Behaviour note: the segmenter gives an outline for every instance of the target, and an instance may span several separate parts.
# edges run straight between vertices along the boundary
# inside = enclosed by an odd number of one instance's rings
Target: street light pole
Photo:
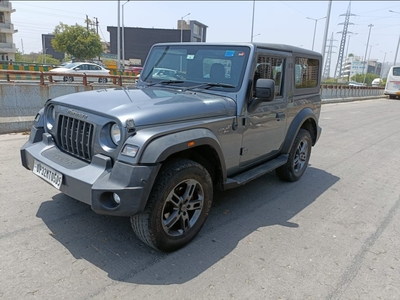
[[[399,38],[397,46],[395,55],[394,60],[393,66],[394,65],[395,66],[396,65],[396,61],[399,48],[400,42],[400,36],[399,34]]]
[[[131,0],[129,0],[122,4],[122,59],[123,63],[122,67],[123,71],[125,67],[125,41],[124,24],[124,5],[128,3]]]
[[[190,13],[187,14],[182,17],[181,18],[181,25],[180,23],[181,27],[181,44],[183,41],[183,18],[190,15]]]
[[[352,33],[348,32],[348,37],[349,35],[348,40],[346,51],[346,59],[348,56],[348,52],[350,41],[351,35],[356,35],[359,33]]]
[[[121,69],[120,68],[121,52],[120,37],[121,33],[120,35],[120,0],[118,0],[117,5],[118,3],[118,9],[117,26],[117,70]]]
[[[399,38],[397,46],[396,51],[394,58],[393,66],[397,65],[396,64],[397,57],[400,43],[400,36],[399,34]],[[400,12],[396,12],[396,11],[389,10],[389,12],[400,14]]]
[[[368,46],[370,47],[370,51],[368,57],[368,63],[370,60],[371,53],[372,51],[372,47],[375,46],[379,45],[380,44],[377,44],[373,45]]]
[[[255,7],[255,0],[253,0],[253,6],[252,21],[251,36],[251,42],[253,42],[253,37],[254,37],[253,33],[254,29],[254,23]]]
[[[365,61],[364,74],[363,85],[365,82],[367,72],[367,68],[368,68],[366,59],[367,55],[368,45],[369,47],[369,42],[371,30],[371,28],[375,25],[371,24],[367,26],[370,27],[367,41],[365,53],[364,57]]]
[[[330,0],[328,5],[327,14],[327,19],[325,25],[324,36],[323,40],[321,53],[322,55],[322,61],[323,67],[325,67],[324,60],[325,62],[325,57],[327,38],[329,28],[330,16],[331,12],[332,0]]]
[[[385,61],[386,57],[386,55],[387,53],[391,53],[393,51],[388,52],[381,51],[379,52],[385,53],[384,58],[382,64],[380,75],[381,80],[383,78],[382,75]]]
[[[314,32],[313,39],[312,48],[312,52],[314,49],[314,45],[316,32],[317,24],[318,21],[326,18],[326,16],[318,19],[311,18],[309,17],[305,17],[308,19],[313,20],[315,21]]]

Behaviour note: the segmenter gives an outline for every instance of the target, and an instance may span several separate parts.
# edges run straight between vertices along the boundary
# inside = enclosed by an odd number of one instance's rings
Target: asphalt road
[[[298,183],[280,182],[272,172],[238,189],[216,193],[213,208],[206,224],[198,237],[185,248],[170,254],[154,251],[141,243],[131,231],[129,219],[96,215],[88,206],[58,193],[55,189],[21,166],[19,158],[19,149],[29,136],[20,134],[0,135],[0,299],[265,299],[400,299],[400,175],[400,100],[379,99],[355,102],[323,105],[320,123],[323,129],[320,140],[314,148],[308,170]]]

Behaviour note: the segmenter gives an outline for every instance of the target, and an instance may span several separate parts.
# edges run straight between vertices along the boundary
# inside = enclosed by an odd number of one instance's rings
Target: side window
[[[319,61],[315,59],[297,57],[295,60],[295,84],[296,88],[309,88],[318,86],[319,70]]]
[[[400,76],[400,68],[396,67],[397,68],[393,68],[393,76]]]
[[[283,66],[284,60],[283,58],[275,57],[264,55],[259,55],[257,59],[257,64],[254,76],[254,88],[255,86],[255,82],[260,78],[269,79],[273,79],[275,82],[275,96],[282,96],[283,74]]]
[[[6,34],[4,33],[0,33],[0,43],[7,43]]]

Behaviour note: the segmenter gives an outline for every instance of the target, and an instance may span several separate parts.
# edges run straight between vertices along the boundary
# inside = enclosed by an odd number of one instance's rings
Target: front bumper
[[[50,134],[38,131],[33,128],[31,132],[31,137],[22,147],[20,151],[22,164],[27,169],[33,170],[34,160],[40,161],[63,175],[62,183],[60,189],[65,194],[80,201],[90,205],[95,212],[101,214],[121,216],[131,216],[140,213],[144,209],[153,184],[161,164],[141,166],[143,165],[132,165],[118,161],[113,164],[111,158],[100,154],[95,155],[90,163],[85,162],[63,152],[58,149],[53,140]],[[120,203],[115,203],[112,193],[116,193],[120,199]],[[42,133],[42,140],[37,136]]]

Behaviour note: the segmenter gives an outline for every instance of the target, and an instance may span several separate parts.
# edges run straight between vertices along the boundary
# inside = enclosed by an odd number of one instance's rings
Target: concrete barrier
[[[29,131],[32,125],[33,120],[37,113],[44,105],[47,100],[64,95],[73,93],[100,89],[104,89],[104,85],[89,85],[85,86],[81,84],[61,84],[39,85],[36,83],[12,83],[10,84],[0,84],[0,134],[8,133]]]

